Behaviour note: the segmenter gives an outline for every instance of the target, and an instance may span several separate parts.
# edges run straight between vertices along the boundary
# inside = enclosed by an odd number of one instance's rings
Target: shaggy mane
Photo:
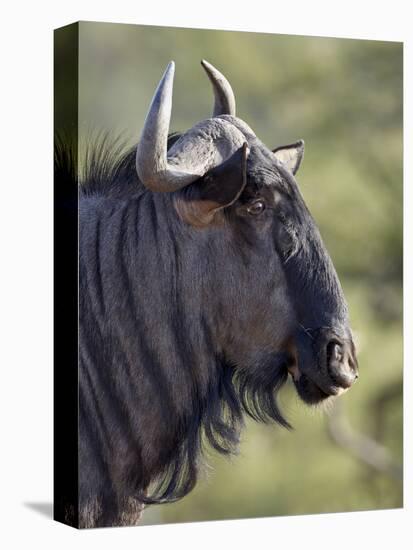
[[[55,176],[59,182],[79,186],[81,196],[103,196],[120,199],[139,196],[147,191],[137,176],[135,164],[136,146],[128,146],[125,139],[120,136],[114,137],[105,131],[81,141],[72,138],[67,134],[56,135],[54,150]],[[168,138],[168,150],[179,137],[180,133],[171,133]]]

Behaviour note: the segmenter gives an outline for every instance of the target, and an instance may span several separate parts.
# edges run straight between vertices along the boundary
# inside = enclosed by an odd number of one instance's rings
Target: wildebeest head
[[[206,249],[215,250],[209,259],[205,307],[215,321],[214,338],[227,362],[239,371],[241,397],[247,409],[259,416],[266,415],[285,423],[272,396],[290,373],[300,397],[308,403],[317,403],[349,388],[359,375],[345,300],[335,270],[294,178],[304,153],[304,141],[271,150],[262,143],[247,124],[235,116],[235,100],[231,87],[225,77],[204,60],[203,65],[213,86],[215,97],[214,116],[197,124],[178,138],[168,150],[168,135],[171,112],[174,63],[170,63],[156,91],[146,119],[136,157],[137,173],[146,188],[156,193],[171,193],[177,217]]]

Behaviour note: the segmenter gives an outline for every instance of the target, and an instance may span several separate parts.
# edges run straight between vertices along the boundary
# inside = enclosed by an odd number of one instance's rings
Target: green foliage
[[[121,25],[86,23],[80,25],[80,93],[79,117],[81,138],[93,128],[125,133],[130,142],[137,142],[151,97],[164,68],[171,59],[177,61],[171,130],[183,130],[212,113],[212,92],[198,61],[205,57],[228,77],[236,93],[238,115],[250,124],[259,137],[271,148],[303,138],[306,143],[305,158],[297,177],[307,203],[316,220],[336,266],[347,297],[359,350],[360,380],[350,392],[341,398],[353,428],[383,443],[399,464],[402,460],[402,158],[402,45],[398,43]],[[291,387],[282,391],[282,403],[296,431],[290,433],[275,426],[260,426],[251,422],[244,433],[240,456],[230,460],[212,455],[206,481],[202,479],[192,494],[177,504],[148,508],[143,523],[233,518],[397,507],[402,505],[402,483],[370,468],[331,441],[326,430],[326,414],[310,410],[299,403]],[[390,386],[396,388],[388,399],[381,398]]]

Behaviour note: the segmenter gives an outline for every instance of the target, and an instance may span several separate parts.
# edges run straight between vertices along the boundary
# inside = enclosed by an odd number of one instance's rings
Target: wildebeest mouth
[[[317,404],[332,396],[339,395],[348,390],[332,385],[327,389],[328,393],[322,389],[305,374],[301,372],[297,365],[292,366],[294,367],[289,367],[288,371],[291,375],[294,384],[298,394],[302,400],[308,404]]]
[[[330,397],[340,395],[346,392],[358,378],[358,366],[353,342],[351,337],[344,336],[342,331],[322,328],[315,331],[300,331],[297,335],[287,368],[300,398],[308,404],[316,404]]]

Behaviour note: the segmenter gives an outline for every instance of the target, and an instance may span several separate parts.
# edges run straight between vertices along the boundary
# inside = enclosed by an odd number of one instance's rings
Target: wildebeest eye
[[[250,215],[256,215],[260,214],[264,211],[266,206],[264,202],[265,201],[259,200],[248,206],[247,211]]]

